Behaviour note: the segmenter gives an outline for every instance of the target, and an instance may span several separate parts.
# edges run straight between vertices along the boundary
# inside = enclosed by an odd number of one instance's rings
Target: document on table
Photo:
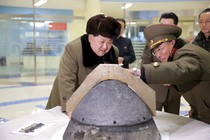
[[[52,126],[53,125],[55,124],[53,123],[45,123],[34,121],[32,121],[28,123],[13,131],[11,133],[18,135],[24,135],[31,136],[35,136],[44,131],[48,128]]]

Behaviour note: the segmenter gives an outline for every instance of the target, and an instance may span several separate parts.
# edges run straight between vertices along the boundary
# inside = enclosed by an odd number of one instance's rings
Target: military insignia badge
[[[159,62],[155,62],[154,61],[153,66],[156,67],[160,66],[160,63]]]

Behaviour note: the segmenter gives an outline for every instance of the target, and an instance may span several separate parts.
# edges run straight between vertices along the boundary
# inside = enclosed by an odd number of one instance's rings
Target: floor
[[[19,117],[40,112],[44,110],[51,90],[53,81],[55,77],[51,76],[47,77],[38,77],[37,82],[35,82],[39,84],[34,84],[34,78],[29,78],[15,79],[17,78],[11,79],[7,79],[1,80],[0,85],[0,123],[2,123]],[[3,84],[3,80],[5,84]],[[5,82],[7,80],[9,81]]]
[[[31,114],[35,114],[40,112],[44,110],[52,87],[53,82],[55,77],[51,76],[47,77],[39,77],[37,80],[39,84],[33,84],[33,78],[19,79],[18,78],[19,84],[17,84],[17,79],[14,79],[14,83],[13,81],[12,83],[10,78],[10,82],[6,82],[8,84],[4,84],[7,79],[2,80],[1,78],[0,87],[0,123],[3,123],[10,120],[23,116]],[[181,101],[180,110],[180,115],[185,116],[189,115],[188,114],[189,109],[190,109],[188,104],[182,97]],[[23,82],[20,81],[25,81]]]

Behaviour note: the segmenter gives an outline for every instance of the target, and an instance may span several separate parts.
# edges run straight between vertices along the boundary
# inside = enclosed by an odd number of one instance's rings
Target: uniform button
[[[67,100],[67,97],[65,96],[63,96],[63,100]]]

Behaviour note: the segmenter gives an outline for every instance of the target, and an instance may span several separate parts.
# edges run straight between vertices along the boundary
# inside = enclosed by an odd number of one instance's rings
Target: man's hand
[[[123,65],[124,58],[122,57],[118,57],[118,63],[119,65]]]
[[[62,112],[69,117],[70,120],[71,118],[71,116],[72,112],[68,112],[64,111],[66,112]]]
[[[169,84],[163,84],[163,86],[168,87],[172,86]]]
[[[132,70],[133,74],[137,76],[141,76],[141,70],[136,68],[132,68]]]
[[[68,116],[70,120],[71,118],[72,112],[67,112],[67,116]]]

